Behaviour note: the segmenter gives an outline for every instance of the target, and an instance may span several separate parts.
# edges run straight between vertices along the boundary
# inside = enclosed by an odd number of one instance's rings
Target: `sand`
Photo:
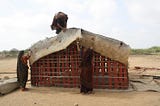
[[[126,91],[122,91],[116,92],[118,91],[95,90],[95,93],[90,95],[84,95],[79,93],[79,89],[74,88],[66,88],[46,87],[31,87],[30,82],[28,82],[27,86],[29,89],[29,91],[23,92],[19,90],[19,89],[13,92],[6,95],[0,97],[0,106],[145,106],[160,106],[160,93],[156,92],[144,92]],[[147,55],[147,56],[143,55],[140,55],[136,56],[130,56],[129,61],[129,72],[132,72],[135,65],[136,66],[149,67],[153,67],[160,68],[160,56]],[[5,78],[3,77],[7,76],[11,77],[9,78],[16,77],[16,59],[14,58],[12,59],[6,59],[0,60],[0,73],[3,72],[13,72],[13,74],[0,74],[0,78]]]

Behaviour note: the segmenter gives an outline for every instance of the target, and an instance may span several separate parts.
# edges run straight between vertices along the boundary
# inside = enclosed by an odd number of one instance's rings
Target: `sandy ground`
[[[148,67],[152,68],[152,67],[156,68],[160,68],[160,55],[131,55],[129,58],[129,66],[131,70],[134,66]]]
[[[25,92],[21,92],[19,89],[13,92],[6,95],[0,97],[0,106],[51,106],[145,106],[160,106],[160,93],[156,92],[144,92],[126,91],[122,91],[116,92],[104,90],[99,91],[95,90],[95,93],[90,95],[83,95],[79,93],[79,89],[58,88],[52,87],[40,87],[42,88],[36,87],[30,87],[30,82],[26,85],[29,89],[29,91]],[[139,55],[137,56],[130,56],[129,61],[129,72],[131,72],[135,65],[136,66],[149,67],[160,68],[160,56],[146,55],[148,56]],[[0,73],[5,72],[16,72],[16,59],[2,59],[4,60],[0,60]],[[0,78],[4,78],[6,76],[12,77],[16,77],[16,73],[12,73],[14,74],[0,74]]]

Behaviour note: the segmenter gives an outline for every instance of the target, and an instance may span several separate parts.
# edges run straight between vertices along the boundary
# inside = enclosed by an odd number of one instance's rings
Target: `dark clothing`
[[[93,90],[92,79],[92,73],[93,75],[92,71],[92,67],[82,67],[82,68],[80,76],[81,90],[80,92],[82,92],[86,93]]]
[[[27,63],[24,62],[27,60],[23,60],[28,58],[23,58],[24,52],[25,51],[20,51],[18,55],[17,64],[17,77],[20,87],[25,88],[27,80],[28,80],[28,67]]]
[[[56,30],[56,34],[59,34],[60,33],[62,29],[61,27],[62,27],[65,28],[67,27],[67,23],[68,17],[65,13],[61,12],[58,12],[54,17],[51,27],[52,30]],[[59,26],[60,25],[61,26],[60,28]],[[58,25],[58,24],[59,24],[59,25]]]
[[[88,49],[84,52],[82,48],[82,61],[80,67],[81,68],[80,79],[81,88],[80,92],[83,93],[81,92],[86,93],[88,93],[90,90],[92,93],[93,89],[93,86],[92,81],[93,83],[92,79],[93,75],[92,69],[92,65],[93,51],[90,49]]]
[[[87,49],[84,53],[84,47],[83,49],[82,47],[81,54],[82,59],[80,67],[87,67],[92,65],[93,51],[91,49]]]

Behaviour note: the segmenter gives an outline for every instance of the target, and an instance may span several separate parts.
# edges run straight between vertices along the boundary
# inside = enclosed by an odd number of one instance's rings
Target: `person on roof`
[[[56,30],[56,34],[59,34],[62,30],[65,31],[67,27],[67,22],[68,18],[67,14],[66,14],[62,12],[59,12],[56,14],[55,15],[52,22],[51,27],[52,30]]]

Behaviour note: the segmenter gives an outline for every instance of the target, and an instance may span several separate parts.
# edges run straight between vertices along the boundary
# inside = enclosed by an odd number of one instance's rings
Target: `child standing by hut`
[[[28,55],[27,53],[25,56],[24,51],[20,51],[18,55],[17,64],[17,77],[21,90],[24,91],[28,90],[26,87],[26,83],[28,79],[28,70],[29,68],[27,62],[30,57],[29,53]]]
[[[82,59],[80,67],[81,71],[80,76],[80,83],[81,89],[80,87],[80,92],[85,94],[87,93],[89,93],[87,94],[92,93],[93,89],[93,83],[92,79],[93,75],[92,68],[92,63],[93,53],[92,48],[87,48],[89,49],[84,48],[83,47],[81,51],[82,53]]]

